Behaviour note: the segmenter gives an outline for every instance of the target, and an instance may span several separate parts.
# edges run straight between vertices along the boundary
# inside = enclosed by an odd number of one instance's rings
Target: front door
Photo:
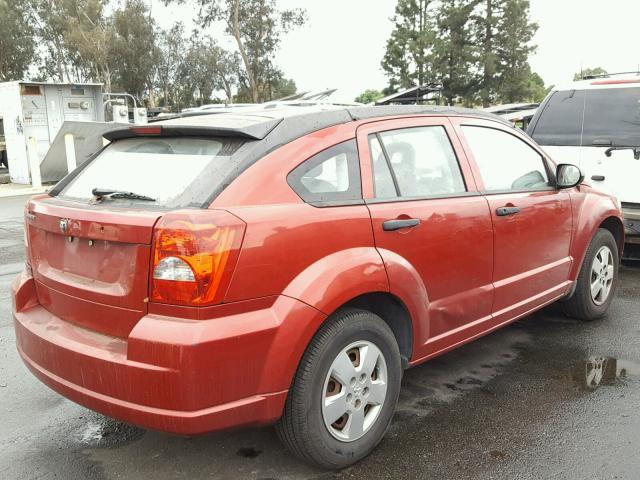
[[[493,281],[495,289],[493,312],[494,318],[507,320],[525,314],[532,309],[565,293],[569,285],[568,278],[572,259],[569,254],[572,225],[572,216],[569,192],[555,189],[554,174],[547,161],[539,151],[521,135],[508,128],[494,122],[466,120],[456,120],[458,131],[466,147],[468,156],[477,173],[476,178],[487,199],[490,208],[494,230],[494,268]]]
[[[358,140],[364,183],[364,196],[371,214],[376,246],[386,264],[392,261],[406,262],[422,281],[426,290],[426,318],[419,318],[421,338],[414,338],[414,356],[419,357],[427,355],[451,343],[448,334],[457,333],[464,338],[463,330],[471,323],[490,319],[492,302],[493,234],[487,202],[477,191],[468,163],[456,154],[461,148],[447,117],[424,117],[371,123],[358,128]],[[398,278],[388,269],[391,292],[400,287]]]

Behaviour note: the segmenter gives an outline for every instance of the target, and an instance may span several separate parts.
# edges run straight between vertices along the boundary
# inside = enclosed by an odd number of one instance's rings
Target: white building
[[[102,102],[102,84],[97,83],[85,84],[47,83],[16,81],[0,83],[0,117],[3,121],[10,177],[13,183],[31,184],[30,154],[32,165],[40,165],[62,125],[66,121],[104,121],[104,113]]]

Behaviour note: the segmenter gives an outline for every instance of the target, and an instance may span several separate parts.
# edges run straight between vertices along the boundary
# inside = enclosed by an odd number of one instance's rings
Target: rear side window
[[[288,174],[287,179],[290,186],[307,203],[323,202],[348,202],[362,200],[362,195],[359,162],[356,141],[353,139],[334,146],[317,154],[306,161]]]
[[[242,140],[231,138],[166,137],[150,138],[121,139],[110,145],[86,166],[77,175],[60,193],[61,197],[77,200],[90,200],[94,197],[91,192],[95,188],[131,192],[155,199],[153,202],[130,199],[118,199],[117,203],[140,204],[172,208],[179,208],[203,205],[215,189],[226,181],[231,156],[244,144]]]
[[[487,127],[469,126],[461,126],[484,182],[485,192],[542,190],[547,189],[551,186],[543,157],[535,150],[523,141],[512,135],[503,131]]]
[[[445,129],[441,126],[425,126],[386,131],[369,137],[374,177],[374,191],[376,198],[405,197],[421,197],[438,196],[463,193],[466,188],[456,156]]]
[[[640,88],[607,88],[609,89],[587,90],[586,95],[586,104],[584,118],[584,125],[582,145],[587,146],[593,145],[594,140],[601,140],[610,141],[612,146],[640,146]]]
[[[583,110],[584,112],[585,90],[570,90],[568,91],[558,91],[553,94],[546,103],[538,119],[533,127],[532,137],[541,145],[558,146],[580,146],[581,142]]]

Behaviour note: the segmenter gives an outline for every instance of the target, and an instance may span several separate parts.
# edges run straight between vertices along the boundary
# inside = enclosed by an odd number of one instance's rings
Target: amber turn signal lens
[[[205,210],[201,213],[189,212],[176,212],[163,217],[157,226],[154,234],[151,300],[164,303],[195,306],[200,306],[219,303],[235,265],[245,228],[245,224],[234,216],[226,212],[213,210]]]

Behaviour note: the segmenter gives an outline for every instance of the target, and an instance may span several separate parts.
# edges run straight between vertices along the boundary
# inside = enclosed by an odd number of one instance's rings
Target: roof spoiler
[[[240,138],[250,140],[263,140],[283,119],[275,119],[267,121],[239,127],[217,126],[204,126],[170,125],[172,124],[160,125],[156,124],[141,126],[134,126],[116,129],[102,134],[107,140],[112,141],[128,138],[141,137],[191,136],[208,137],[229,137]]]

